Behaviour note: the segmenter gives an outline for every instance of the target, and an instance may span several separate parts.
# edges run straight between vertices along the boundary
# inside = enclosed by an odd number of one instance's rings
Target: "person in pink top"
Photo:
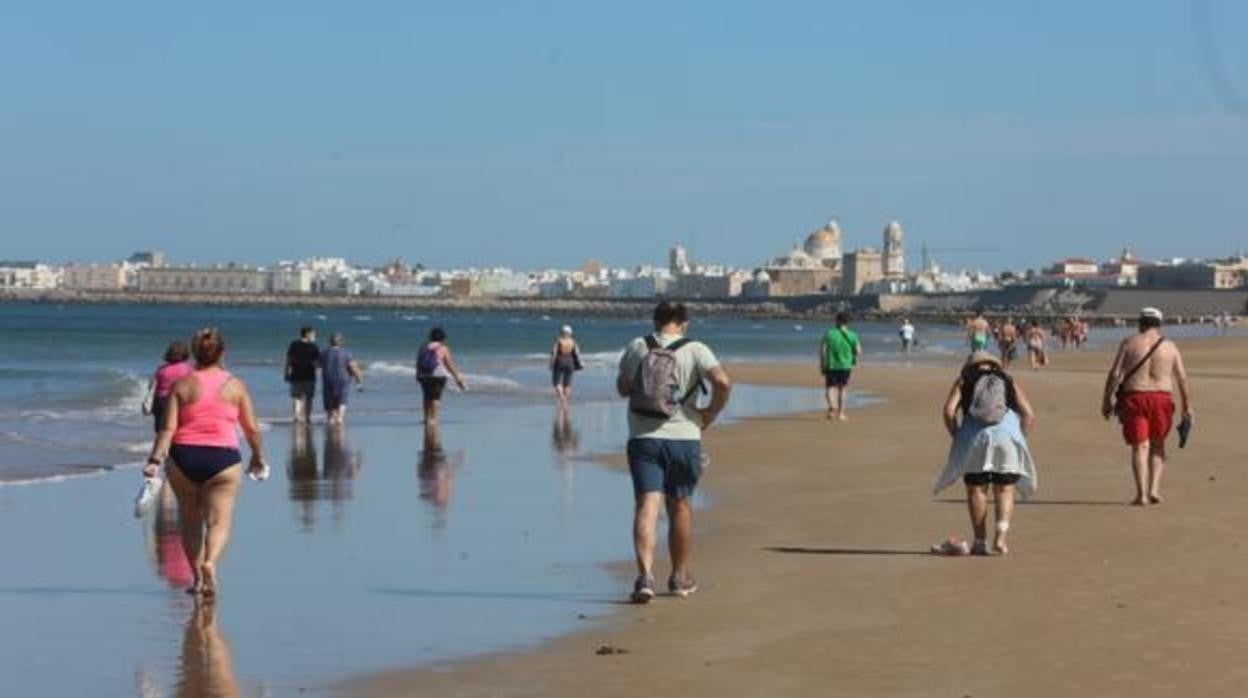
[[[167,404],[165,421],[151,452],[144,475],[154,477],[167,458],[171,462],[166,472],[177,499],[181,515],[182,543],[195,575],[189,592],[213,598],[217,590],[216,566],[229,540],[234,506],[242,476],[238,434],[240,427],[252,451],[248,470],[259,472],[265,468],[260,430],[246,385],[223,368],[225,341],[216,328],[205,328],[195,333],[191,347],[196,366],[190,375],[174,383]]]
[[[149,389],[152,395],[150,412],[153,418],[155,432],[159,433],[162,429],[169,397],[176,382],[192,373],[194,369],[189,360],[190,353],[185,342],[175,341],[168,346],[164,355],[164,362],[155,372],[150,381]]]

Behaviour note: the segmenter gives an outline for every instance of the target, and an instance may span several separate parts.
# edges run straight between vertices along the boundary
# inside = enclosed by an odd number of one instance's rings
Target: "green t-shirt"
[[[825,363],[825,370],[850,370],[856,365],[859,340],[857,335],[853,330],[846,328],[832,327],[825,335],[826,352]]]

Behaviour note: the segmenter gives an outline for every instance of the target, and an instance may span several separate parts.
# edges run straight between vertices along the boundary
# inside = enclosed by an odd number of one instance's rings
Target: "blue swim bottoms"
[[[651,492],[662,492],[668,497],[682,499],[692,497],[702,471],[701,456],[701,442],[697,440],[678,440],[647,438],[636,438],[628,441],[627,452],[630,472],[636,496]]]
[[[241,455],[239,449],[209,446],[185,445],[173,445],[169,453],[170,459],[188,480],[200,485],[228,468],[241,463]]]

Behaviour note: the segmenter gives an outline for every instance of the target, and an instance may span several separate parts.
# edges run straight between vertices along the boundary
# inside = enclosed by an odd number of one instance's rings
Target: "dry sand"
[[[494,656],[438,670],[397,671],[347,684],[347,693],[369,696],[952,696],[1248,696],[1248,599],[1248,568],[1241,543],[1247,528],[1244,413],[1248,384],[1248,341],[1218,339],[1182,344],[1193,377],[1197,423],[1192,445],[1180,452],[1172,439],[1165,505],[1146,509],[1125,506],[1133,493],[1124,446],[1115,427],[1098,416],[1106,353],[1055,354],[1052,368],[1036,373],[1017,371],[1039,413],[1032,447],[1038,463],[1040,488],[1034,501],[1018,508],[1006,558],[941,558],[925,554],[929,544],[952,532],[969,535],[960,487],[932,497],[929,486],[944,461],[949,441],[937,416],[955,367],[863,365],[854,384],[887,400],[835,425],[816,414],[758,419],[707,434],[713,462],[704,483],[715,504],[698,516],[695,570],[703,589],[688,601],[662,597],[647,607],[622,607],[611,619],[529,652]],[[732,372],[738,381],[816,387],[819,379],[810,366],[739,366]],[[620,521],[619,553],[626,557],[628,521]],[[621,648],[627,653],[597,656],[601,646]],[[620,582],[624,598],[632,572]]]

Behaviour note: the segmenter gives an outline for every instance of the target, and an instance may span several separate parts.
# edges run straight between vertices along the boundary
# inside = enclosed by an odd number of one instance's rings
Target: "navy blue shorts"
[[[666,496],[679,499],[691,498],[702,472],[701,451],[701,442],[696,440],[678,440],[647,438],[637,438],[629,440],[627,448],[629,468],[636,496],[651,492],[663,492]]]
[[[241,455],[239,449],[209,446],[185,445],[173,445],[170,449],[169,456],[173,463],[187,479],[200,485],[230,467],[241,463]]]
[[[844,370],[830,369],[824,371],[825,379],[825,386],[830,388],[833,387],[844,387],[848,385],[851,377],[851,370]]]

